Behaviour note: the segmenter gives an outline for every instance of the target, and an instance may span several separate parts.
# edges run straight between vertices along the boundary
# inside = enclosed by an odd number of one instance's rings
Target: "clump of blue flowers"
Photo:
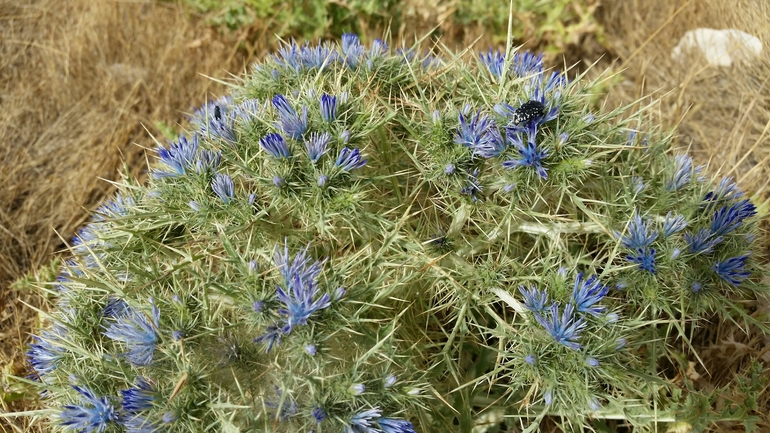
[[[489,51],[472,60],[410,46],[393,49],[381,39],[367,44],[349,33],[339,42],[287,43],[242,78],[231,95],[209,103],[193,114],[190,129],[159,150],[146,187],[127,177],[118,197],[103,206],[71,242],[72,255],[51,287],[58,303],[28,351],[30,379],[39,385],[54,431],[212,431],[398,433],[483,430],[491,425],[533,431],[547,415],[566,428],[595,427],[592,420],[623,423],[654,431],[665,420],[687,420],[689,402],[669,371],[696,353],[684,352],[692,328],[712,320],[738,320],[764,327],[739,304],[767,290],[758,280],[757,206],[730,177],[715,181],[688,156],[671,150],[670,135],[642,131],[643,115],[601,111],[594,106],[594,82],[569,81],[564,73],[547,68],[541,55],[519,50]]]

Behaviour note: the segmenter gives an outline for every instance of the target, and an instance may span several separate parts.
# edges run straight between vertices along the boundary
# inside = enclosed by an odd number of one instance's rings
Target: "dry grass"
[[[609,99],[612,103],[628,103],[642,96],[660,98],[660,121],[666,127],[678,126],[678,142],[681,147],[691,147],[691,151],[701,162],[708,162],[722,174],[734,175],[745,189],[767,196],[770,183],[770,139],[766,132],[770,125],[770,58],[767,54],[770,49],[770,3],[760,0],[606,0],[600,14],[610,44],[624,71],[625,80],[610,90]],[[691,63],[671,60],[670,53],[686,31],[700,27],[721,29],[736,28],[757,36],[764,44],[763,57],[750,65],[734,65],[730,68],[709,67],[703,59],[693,58]]]
[[[97,179],[115,179],[125,163],[135,175],[145,169],[144,148],[154,146],[145,129],[159,136],[153,125],[156,120],[176,126],[193,106],[203,102],[207,93],[220,94],[222,87],[198,74],[221,77],[228,71],[238,73],[254,53],[263,53],[263,41],[274,39],[265,29],[247,29],[253,43],[240,50],[248,33],[220,36],[173,4],[157,4],[149,0],[98,1],[90,0],[0,0],[0,163],[0,343],[0,365],[5,372],[24,375],[23,352],[30,333],[38,321],[35,307],[45,304],[36,293],[9,290],[10,282],[47,263],[87,216],[110,191],[110,183]],[[608,105],[628,104],[643,96],[660,97],[659,114],[663,126],[679,125],[679,145],[690,148],[696,158],[738,178],[743,187],[764,197],[770,196],[770,142],[767,137],[770,114],[770,57],[750,66],[716,69],[707,67],[701,62],[682,64],[672,61],[668,55],[686,30],[700,27],[737,28],[758,36],[770,50],[770,5],[763,0],[605,0],[597,12],[613,54],[604,58],[625,69],[622,82],[610,89]],[[701,387],[720,386],[746,370],[749,360],[762,355],[770,340],[755,333],[748,335],[732,325],[706,329],[698,336],[706,366],[699,367]],[[582,35],[570,49],[566,64],[591,64],[604,49],[589,35]],[[433,0],[438,9],[414,9],[425,31],[449,11]],[[442,41],[452,48],[467,46],[480,35],[480,29],[463,29],[456,40]],[[40,428],[20,419],[13,426],[0,419],[0,431],[34,431]],[[759,401],[770,414],[769,395]],[[27,409],[3,402],[3,410]],[[407,29],[395,29],[397,36],[406,36]],[[489,34],[475,46],[482,48]]]

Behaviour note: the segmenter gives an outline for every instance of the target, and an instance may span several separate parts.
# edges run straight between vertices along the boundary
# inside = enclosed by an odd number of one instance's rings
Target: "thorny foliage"
[[[766,288],[757,283],[757,209],[732,180],[713,181],[686,155],[671,153],[670,136],[642,128],[645,113],[602,112],[591,109],[593,82],[570,81],[560,72],[543,70],[542,58],[525,52],[485,53],[469,65],[447,53],[391,48],[381,40],[364,47],[355,35],[344,35],[340,44],[285,44],[278,53],[253,68],[231,95],[203,106],[193,118],[194,129],[158,150],[159,162],[147,187],[126,178],[120,192],[71,243],[74,255],[48,289],[59,294],[59,306],[28,355],[57,429],[151,431],[298,431],[395,432],[461,430],[493,422],[500,430],[520,424],[532,432],[546,415],[555,415],[564,428],[581,428],[595,419],[618,419],[644,430],[659,422],[687,417],[687,408],[699,400],[673,386],[664,368],[677,360],[670,341],[688,340],[691,330],[713,315],[764,327],[740,307]]]

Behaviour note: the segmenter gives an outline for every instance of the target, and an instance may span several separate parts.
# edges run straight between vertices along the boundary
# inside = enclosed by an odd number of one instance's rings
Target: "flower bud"
[[[397,379],[395,375],[394,374],[390,374],[384,378],[384,388],[388,388],[392,386],[396,383]]]
[[[313,344],[309,344],[304,346],[304,349],[307,354],[313,357],[316,355],[317,351],[317,349],[315,345]]]

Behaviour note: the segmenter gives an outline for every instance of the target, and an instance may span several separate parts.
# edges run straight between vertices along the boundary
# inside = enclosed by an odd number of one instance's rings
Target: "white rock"
[[[684,60],[683,54],[699,50],[704,56],[710,65],[729,67],[735,62],[744,62],[760,56],[763,47],[761,41],[755,36],[736,29],[726,29],[722,30],[703,28],[687,31],[672,51],[671,58],[676,61]]]

